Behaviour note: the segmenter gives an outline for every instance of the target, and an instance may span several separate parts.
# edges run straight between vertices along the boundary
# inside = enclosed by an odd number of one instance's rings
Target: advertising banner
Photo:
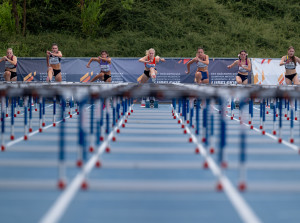
[[[156,67],[158,72],[156,82],[159,83],[194,83],[197,67],[196,63],[191,65],[190,73],[186,75],[187,68],[186,64],[192,59],[189,58],[166,58],[166,62],[159,62]],[[89,69],[86,66],[90,58],[62,58],[61,65],[62,80],[69,82],[89,82],[93,77],[99,73],[100,67],[97,62],[92,62]],[[144,64],[138,61],[139,58],[112,58],[111,70],[112,78],[112,82],[118,83],[119,82],[129,82],[136,83],[138,78],[144,72]],[[25,81],[29,82],[34,81],[46,81],[47,75],[47,69],[46,58],[18,58],[17,72],[18,76],[18,81]],[[227,67],[229,64],[233,63],[235,59],[217,59],[210,59],[210,63],[208,67],[210,83],[215,84],[235,84],[235,77],[239,67],[235,67],[229,70]],[[3,81],[4,63],[3,61],[0,65],[0,80]],[[249,80],[251,80],[251,75],[248,76]]]
[[[253,81],[254,84],[271,85],[285,85],[285,67],[283,66],[279,66],[281,59],[268,59],[256,58],[252,58],[252,68],[254,80]],[[297,66],[296,69],[297,73],[299,74],[300,70],[300,66]],[[298,76],[299,79],[299,75]]]

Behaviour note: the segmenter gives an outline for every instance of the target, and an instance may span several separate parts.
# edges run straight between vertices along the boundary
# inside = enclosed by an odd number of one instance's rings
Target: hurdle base
[[[247,187],[246,183],[242,181],[242,183],[241,181],[238,185],[238,189],[242,192],[244,192],[247,188]]]
[[[57,184],[57,187],[62,190],[65,189],[66,185],[66,182],[63,180],[59,180]]]

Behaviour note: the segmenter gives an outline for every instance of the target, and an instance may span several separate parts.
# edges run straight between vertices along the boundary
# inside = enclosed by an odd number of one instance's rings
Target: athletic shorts
[[[285,79],[286,78],[290,80],[293,81],[294,77],[298,74],[296,73],[289,75],[285,75]]]
[[[150,78],[150,70],[146,71],[148,70],[144,70],[144,74],[149,78]],[[156,68],[155,69],[156,71]]]
[[[112,75],[104,74],[104,82],[106,82],[111,76]]]
[[[12,78],[17,77],[17,73],[15,72],[11,72],[11,77],[9,78],[14,79]]]
[[[241,78],[242,82],[243,82],[248,79],[248,75],[243,75],[239,73],[236,75]]]
[[[61,70],[59,70],[53,69],[54,76],[57,76],[60,72],[61,74]]]
[[[208,79],[207,72],[205,71],[200,71],[202,75],[202,80],[201,78],[202,81],[206,79]]]

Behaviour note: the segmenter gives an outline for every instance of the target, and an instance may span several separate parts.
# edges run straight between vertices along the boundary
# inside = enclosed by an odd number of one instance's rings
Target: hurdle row
[[[24,140],[27,140],[27,112],[29,107],[29,120],[32,107],[31,105],[34,95],[35,107],[39,107],[39,133],[44,125],[45,103],[46,99],[53,98],[53,120],[56,120],[56,103],[55,99],[59,96],[61,105],[60,145],[59,160],[59,188],[65,188],[65,176],[64,171],[65,167],[64,146],[64,124],[66,116],[66,102],[69,98],[69,115],[71,115],[73,106],[75,105],[75,110],[79,116],[78,134],[79,144],[77,166],[82,167],[87,160],[86,147],[86,131],[84,128],[84,106],[89,103],[94,108],[90,110],[90,138],[89,149],[92,153],[95,145],[99,147],[100,141],[104,140],[101,129],[105,126],[106,137],[111,132],[110,125],[110,115],[112,112],[112,127],[114,127],[121,117],[120,115],[126,115],[121,126],[125,126],[126,120],[126,116],[130,115],[127,108],[131,106],[133,101],[132,96],[143,96],[148,95],[167,99],[172,98],[173,109],[176,110],[176,100],[174,96],[179,97],[178,106],[178,113],[181,113],[183,117],[183,123],[193,126],[193,100],[188,101],[186,98],[197,98],[196,107],[195,135],[200,135],[199,119],[200,101],[205,101],[206,105],[203,110],[203,117],[202,142],[207,148],[210,143],[212,152],[215,145],[214,127],[213,129],[214,118],[209,111],[210,100],[215,101],[219,100],[221,104],[220,138],[218,160],[221,166],[226,167],[227,165],[224,159],[224,150],[226,143],[225,99],[229,95],[234,97],[233,91],[238,91],[237,95],[244,95],[245,100],[241,99],[240,112],[246,103],[250,104],[254,97],[253,95],[266,94],[259,92],[275,92],[279,99],[287,96],[295,98],[294,90],[289,96],[290,88],[260,88],[259,91],[246,88],[238,87],[238,90],[229,87],[220,91],[218,87],[195,86],[165,85],[137,85],[133,84],[129,85],[125,84],[117,85],[85,85],[81,86],[67,85],[47,85],[41,86],[37,85],[29,86],[18,86],[19,91],[17,95],[15,86],[10,86],[1,91],[2,134],[1,139],[4,135],[4,113],[8,111],[8,107],[3,107],[8,104],[8,98],[11,98],[11,121],[15,117],[16,96],[21,93],[27,95],[24,99]],[[241,130],[241,150],[240,161],[242,166],[244,166],[246,154],[245,151],[245,133]],[[278,109],[282,111],[282,106],[280,106],[280,100],[278,100]],[[240,122],[244,124],[244,118],[240,115]],[[104,123],[104,110],[106,113],[106,123]],[[94,119],[94,111],[97,110],[95,121]],[[2,140],[2,150],[5,150],[4,144]],[[243,174],[241,174],[241,183],[243,180]],[[208,127],[208,120],[210,120],[210,127]],[[13,120],[11,131],[13,134]],[[109,153],[109,146],[105,149]],[[121,104],[123,112],[120,112]],[[191,116],[187,120],[187,114]],[[112,142],[116,138],[112,136]],[[29,121],[29,132],[31,125]],[[62,88],[66,88],[62,93]],[[53,121],[53,126],[57,123]],[[116,132],[121,131],[116,128]],[[199,149],[194,152],[200,152]],[[99,166],[100,162],[95,164]],[[96,122],[96,130],[94,127]]]
[[[27,133],[32,131],[32,106],[28,106],[34,103],[36,112],[39,103],[39,129],[40,133],[45,126],[45,104],[46,98],[53,101],[53,126],[56,126],[56,100],[57,96],[67,99],[70,98],[68,107],[70,118],[72,118],[72,110],[75,106],[75,111],[79,115],[78,104],[73,102],[83,100],[80,98],[96,97],[100,95],[104,98],[115,96],[123,97],[123,95],[139,97],[145,95],[152,95],[159,98],[174,99],[174,97],[187,98],[196,98],[206,100],[210,98],[215,101],[219,101],[230,96],[232,99],[236,95],[242,96],[246,100],[249,105],[249,123],[251,129],[253,129],[253,103],[256,97],[260,97],[263,95],[273,95],[281,96],[274,99],[276,107],[273,102],[273,135],[278,134],[278,142],[282,143],[282,130],[283,108],[282,104],[284,100],[285,108],[285,117],[290,120],[291,134],[290,143],[294,143],[293,131],[294,121],[297,121],[297,98],[299,94],[295,94],[297,88],[284,87],[270,88],[263,87],[254,89],[238,87],[238,88],[229,87],[219,90],[218,86],[210,87],[203,86],[199,87],[198,86],[158,85],[122,85],[122,90],[119,85],[95,85],[91,84],[87,85],[71,85],[57,84],[53,85],[45,84],[34,84],[30,86],[22,84],[18,84],[13,86],[9,86],[3,92],[3,85],[0,86],[1,98],[1,118],[2,126],[1,149],[5,151],[3,134],[5,130],[5,117],[8,118],[9,102],[9,97],[11,97],[11,140],[14,140],[14,118],[20,113],[21,101],[19,95],[26,95],[30,91],[29,96],[24,98],[23,106],[28,108],[29,118],[27,118],[27,110],[24,114],[24,141],[28,138]],[[266,106],[268,106],[269,99],[263,98],[260,102],[260,124],[259,128],[262,130],[262,134],[266,133],[264,129],[265,123],[265,116],[269,111],[265,111]],[[186,116],[189,112],[189,102],[186,105],[187,110],[183,114],[185,121],[188,120]],[[203,109],[204,115],[203,121],[204,129],[206,129],[206,109]],[[231,100],[231,118],[233,121],[234,115],[233,111],[234,105],[233,100]],[[193,109],[190,114],[190,126],[193,126],[192,120],[193,114]],[[178,103],[178,111],[180,114],[181,104],[181,99]],[[196,131],[199,135],[199,124],[196,124]],[[290,107],[290,100],[294,100],[294,105]],[[66,106],[62,106],[64,114]],[[278,126],[276,123],[276,118],[278,118]],[[108,90],[113,86],[114,90]],[[239,114],[239,121],[241,118],[241,114]],[[113,117],[113,126],[115,121]],[[61,89],[65,89],[63,93]],[[200,119],[196,117],[196,121]]]
[[[204,101],[208,106],[210,101],[206,101],[206,99],[213,101],[217,101],[220,96],[217,93],[217,97],[214,93],[208,94],[203,94],[202,90],[195,89],[195,91],[190,91],[187,87],[182,88],[177,86],[164,86],[163,89],[154,87],[150,85],[146,85],[142,86],[132,86],[126,89],[130,89],[117,94],[119,96],[112,96],[113,98],[118,97],[121,95],[126,99],[125,95],[130,96],[126,104],[120,103],[125,110],[125,118],[128,113],[132,107],[129,106],[128,110],[125,109],[126,105],[132,105],[131,97],[135,95],[136,96],[143,95],[152,94],[157,97],[164,98],[172,98],[174,101],[174,95],[180,98],[181,103],[184,108],[181,113],[183,113],[182,116],[177,113],[177,119],[180,116],[184,118],[180,120],[183,124],[190,125],[196,125],[196,130],[200,136],[200,132],[205,134],[204,144],[209,144],[210,138],[206,136],[210,134],[211,130],[207,127],[209,122],[207,122],[204,129],[197,128],[197,121],[194,123],[192,118],[188,124],[187,115],[189,110],[193,108],[191,100],[189,101],[185,98],[189,97],[191,98],[195,97],[198,98],[196,108],[200,109],[200,100]],[[79,115],[82,116],[78,118],[79,122],[79,132],[80,150],[83,151],[87,149],[85,138],[86,131],[84,128],[83,118],[85,113],[84,105],[90,104],[94,105],[92,110],[94,111],[100,109],[101,113],[97,112],[96,119],[96,124],[99,118],[98,115],[105,114],[104,110],[106,114],[111,114],[111,110],[111,109],[115,108],[114,103],[110,104],[110,96],[108,96],[104,99],[100,100],[106,91],[104,91],[100,94],[90,91],[94,93],[89,93],[84,96],[74,96],[76,93],[73,94],[74,99],[79,109]],[[124,124],[126,119],[124,119],[117,123],[117,128],[110,130],[110,125],[108,125],[108,131],[106,131],[106,140],[105,138],[97,151],[97,155],[92,157],[87,163],[86,160],[86,152],[80,152],[81,157],[77,160],[82,160],[81,166],[83,167],[82,175],[74,180],[77,182],[83,182],[81,183],[76,183],[83,189],[87,188],[88,184],[85,180],[85,178],[91,168],[97,165],[99,155],[104,151],[109,152],[108,142],[113,139],[114,133]],[[65,163],[63,162],[60,166],[60,179],[58,185],[61,189],[65,187],[64,180],[64,167]],[[60,148],[64,148],[64,121],[60,126]],[[221,117],[225,116],[226,112],[226,108],[225,99],[221,100]],[[226,131],[224,131],[224,135],[219,136],[221,139],[220,150],[225,147],[226,143]],[[218,157],[219,157],[218,161],[220,165],[225,167],[226,163],[221,152],[219,152]],[[61,109],[65,111],[66,105],[66,96],[61,101]],[[205,117],[209,117],[210,113],[208,110],[209,109],[205,104],[201,106],[203,110],[207,108],[206,114],[202,115]],[[224,123],[220,125],[221,129],[226,130],[226,126],[225,117],[220,119],[224,121]],[[220,181],[217,186],[218,189],[222,189],[223,185]],[[103,185],[99,184],[98,187],[103,189]],[[194,188],[198,188],[199,185],[194,185]],[[117,92],[118,89],[111,88],[110,90],[116,90]],[[244,106],[245,105],[241,104],[241,111]],[[107,188],[110,188],[111,185],[107,184]],[[104,108],[110,110],[110,112],[107,112]],[[95,117],[91,113],[90,118]],[[165,91],[170,95],[166,96]],[[65,116],[61,116],[62,120],[63,120]],[[199,153],[203,153],[199,148]],[[176,111],[176,102],[174,110]],[[188,108],[187,104],[190,104],[189,109]],[[177,93],[178,89],[181,93]],[[63,159],[63,155],[59,158]],[[246,150],[241,148],[241,151]],[[184,104],[181,102],[185,100]],[[205,118],[205,120],[210,120],[207,118]],[[241,163],[244,162],[245,164],[245,159]],[[108,92],[107,95],[111,95]],[[92,120],[91,123],[95,123]],[[245,158],[245,152],[243,157]],[[132,184],[127,184],[130,186]],[[157,88],[159,91],[156,91]],[[175,92],[173,95],[172,92]],[[43,100],[41,100],[41,104]],[[64,112],[60,112],[63,114]],[[138,184],[136,188],[138,188]],[[93,99],[94,101],[90,100]],[[197,111],[196,114],[197,117]]]
[[[253,102],[254,98],[245,97],[240,100],[239,111],[239,119],[235,119],[232,112],[230,117],[227,113],[225,99],[219,100],[220,110],[215,107],[216,102],[214,98],[199,99],[191,98],[180,98],[177,103],[175,98],[172,101],[172,115],[174,119],[178,119],[178,124],[181,124],[185,134],[189,133],[191,136],[189,139],[190,142],[194,142],[197,146],[194,153],[201,153],[205,159],[203,166],[205,168],[209,167],[209,161],[208,150],[212,155],[215,150],[216,137],[219,141],[218,158],[219,166],[224,169],[228,168],[228,164],[224,158],[224,151],[226,144],[226,117],[240,122],[240,153],[239,157],[240,163],[240,180],[238,187],[242,192],[247,188],[246,181],[246,139],[245,126],[250,126],[246,124],[246,116],[244,110],[246,104],[249,104],[249,124],[251,124],[250,129],[253,129]],[[278,123],[279,131],[278,142],[282,143],[283,141],[281,137],[283,112],[282,105],[283,100],[286,100],[286,104],[289,105],[289,100],[293,100],[296,107],[297,105],[297,99],[286,99],[286,95],[283,97],[273,99],[278,104],[273,106],[273,120],[275,123],[276,117],[279,117],[279,125]],[[299,153],[299,147],[291,144],[294,143],[293,137],[294,117],[293,115],[295,107],[290,107],[290,120],[288,115],[285,115],[290,122],[290,143],[284,142]],[[259,128],[264,136],[266,133],[264,129],[265,119],[263,114],[267,114],[264,109],[267,106],[265,99],[260,100],[260,126]],[[218,111],[220,115],[219,134],[217,138],[214,132],[214,110]],[[202,103],[203,120],[202,129],[200,127],[200,103]],[[220,181],[217,185],[217,190],[222,190],[223,186]],[[193,124],[194,109],[196,114],[195,123]],[[202,139],[200,136],[200,128],[202,132]],[[275,108],[277,108],[279,112],[277,114]],[[233,111],[233,105],[232,105],[230,110]],[[273,130],[273,134],[276,135],[275,131],[277,130]],[[288,113],[289,109],[287,106],[286,110]],[[178,105],[178,110],[176,110],[176,105]],[[218,174],[219,178],[223,174]],[[202,145],[198,143],[202,141]],[[212,161],[210,161],[210,165],[212,165]]]

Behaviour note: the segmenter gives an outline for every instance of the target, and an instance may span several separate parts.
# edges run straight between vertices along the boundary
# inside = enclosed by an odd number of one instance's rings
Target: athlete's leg
[[[57,82],[61,82],[62,80],[61,72],[59,73],[55,76],[55,81]]]
[[[236,80],[237,84],[242,84],[243,83],[241,78],[238,76],[236,76]]]
[[[141,83],[141,80],[144,74],[144,73],[138,77],[137,80],[138,83]]]
[[[93,82],[99,79],[102,80],[104,80],[104,73],[100,72],[102,73],[100,73],[94,77],[92,78],[91,82]]]
[[[293,79],[293,83],[296,85],[299,85],[300,83],[298,78],[298,74],[297,73]]]
[[[285,77],[286,84],[288,85],[292,85],[292,81],[289,79]]]
[[[10,81],[17,81],[17,76],[16,76],[12,78],[11,79]]]
[[[149,77],[144,74],[143,74],[140,80],[140,83],[144,83],[148,82],[149,78]]]
[[[150,69],[150,77],[152,78],[156,78],[157,71],[152,67]]]
[[[207,70],[206,72],[206,78],[202,80],[202,83],[205,84],[209,84],[209,75]]]
[[[53,74],[53,68],[52,67],[48,67],[47,74],[48,72],[48,76],[46,80],[48,82],[50,82],[52,80]]]
[[[11,72],[9,71],[5,71],[4,73],[4,77],[5,81],[11,81]]]
[[[202,73],[200,72],[196,72],[195,76],[196,82],[197,83],[199,84],[202,83],[202,79],[201,81],[202,77]]]
[[[246,79],[241,83],[244,85],[248,84],[248,79]]]

